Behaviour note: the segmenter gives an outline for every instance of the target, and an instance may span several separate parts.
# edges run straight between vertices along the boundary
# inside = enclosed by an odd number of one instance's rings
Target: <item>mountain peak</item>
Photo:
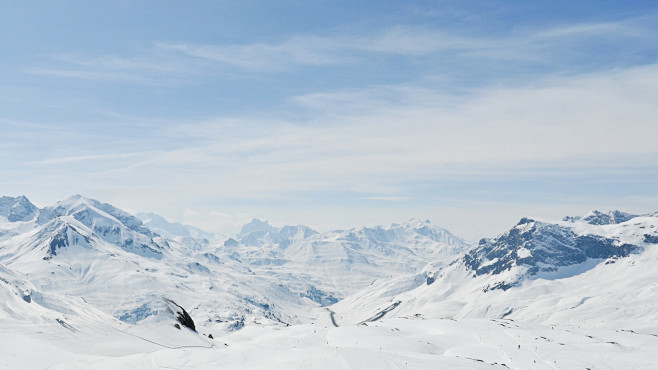
[[[639,216],[615,210],[604,212],[596,210],[592,210],[582,217],[574,217],[568,216],[562,219],[563,221],[574,222],[578,221],[582,221],[592,225],[609,225],[622,223]]]
[[[270,226],[267,220],[261,220],[257,218],[253,218],[249,223],[243,225],[239,234],[241,236],[246,235],[250,233],[258,231],[263,232],[271,231],[275,229],[274,227]]]
[[[79,194],[74,194],[63,199],[56,203],[56,204],[61,206],[63,207],[70,208],[74,206],[82,203],[83,204],[91,204],[98,201],[91,199],[83,196]]]
[[[15,197],[10,197],[6,196],[0,197],[0,216],[7,217],[8,222],[27,221],[31,220],[36,216],[38,209],[23,195]]]
[[[636,217],[636,215],[634,215],[616,210],[609,211],[605,213],[595,210],[588,213],[583,219],[585,221],[590,224],[599,225],[616,224],[624,222]]]
[[[423,220],[416,218],[411,218],[403,223],[401,226],[407,228],[411,228],[418,229],[426,226],[430,226],[431,222],[428,218],[427,220]],[[397,224],[392,224],[391,227],[393,227],[397,226]]]
[[[470,251],[462,259],[468,268],[474,271],[476,275],[489,274],[497,275],[510,270],[518,266],[524,266],[529,276],[545,273],[555,272],[561,267],[580,264],[589,259],[601,259],[625,257],[639,248],[635,245],[623,243],[616,239],[597,235],[578,234],[568,225],[538,222],[531,219],[523,218],[519,223],[506,232],[493,239],[482,239],[476,248]],[[512,285],[500,286],[505,290]],[[605,214],[598,213],[594,215],[600,216]]]
[[[87,230],[80,222],[69,216],[64,216],[53,219],[41,229],[41,239],[50,239],[47,243],[47,259],[58,254],[58,249],[65,249],[74,245],[80,246],[84,248],[91,248],[91,243],[92,233]]]
[[[167,234],[162,236],[170,237],[181,236],[189,237],[190,235],[189,231],[185,227],[184,225],[178,222],[169,222],[165,217],[151,212],[147,213],[140,212],[135,215],[135,217],[142,221],[146,225],[151,229],[160,235]]]

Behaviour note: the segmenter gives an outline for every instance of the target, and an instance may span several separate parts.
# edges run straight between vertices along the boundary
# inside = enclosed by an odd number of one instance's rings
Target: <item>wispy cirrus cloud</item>
[[[271,121],[255,117],[210,120],[166,127],[170,135],[196,144],[161,152],[142,168],[126,170],[125,175],[137,178],[155,173],[162,178],[169,172],[196,179],[202,185],[198,193],[220,193],[228,197],[276,197],[290,192],[349,189],[374,197],[406,198],[404,182],[429,182],[468,175],[559,176],[566,173],[639,173],[654,168],[658,153],[654,141],[658,131],[653,119],[658,113],[654,102],[658,97],[658,67],[654,65],[615,72],[547,80],[542,85],[486,90],[445,105],[433,103],[444,95],[419,88],[392,86],[388,94],[380,94],[383,87],[300,97],[297,101],[321,112],[312,122]],[[354,100],[363,102],[367,108],[344,109],[346,103]]]
[[[514,62],[529,67],[536,63],[545,67],[556,61],[563,66],[574,64],[589,56],[596,57],[597,49],[573,51],[572,47],[585,40],[595,40],[602,45],[612,43],[621,58],[625,49],[628,53],[649,47],[651,30],[644,17],[618,21],[572,24],[534,29],[525,29],[492,34],[456,32],[452,30],[433,27],[399,25],[364,34],[337,33],[328,35],[297,35],[278,41],[237,44],[198,44],[186,42],[157,42],[151,47],[133,51],[133,55],[87,55],[68,53],[50,55],[46,64],[28,66],[23,69],[26,73],[56,77],[108,81],[156,84],[172,79],[188,80],[210,75],[219,76],[228,73],[227,67],[233,68],[235,73],[244,72],[274,73],[283,71],[290,72],[300,66],[322,67],[337,66],[366,67],[375,58],[435,58],[435,63],[414,64],[423,73],[429,73],[438,66],[444,68],[466,68],[470,65],[491,63]]]
[[[53,165],[73,163],[80,162],[85,162],[100,161],[120,159],[133,158],[143,155],[145,153],[137,152],[135,153],[119,153],[92,155],[65,156],[63,157],[47,158],[31,163],[37,165]]]
[[[135,207],[152,210],[158,199],[177,197],[207,205],[199,213],[201,219],[214,200],[233,213],[246,209],[248,213],[264,217],[262,203],[297,216],[304,213],[306,199],[313,199],[314,207],[327,207],[327,203],[345,207],[352,201],[395,207],[427,202],[458,204],[465,199],[488,200],[497,205],[528,202],[575,204],[574,198],[585,204],[622,202],[625,193],[615,194],[615,188],[636,187],[635,195],[649,196],[658,174],[657,126],[654,119],[658,114],[658,64],[572,76],[551,76],[519,86],[484,87],[462,96],[453,96],[424,85],[407,84],[336,90],[290,97],[290,104],[306,112],[306,120],[287,119],[285,114],[221,116],[206,119],[148,123],[153,132],[148,141],[124,136],[126,127],[112,133],[112,146],[78,146],[88,138],[75,129],[46,131],[48,125],[31,127],[30,148],[13,148],[0,154],[3,163],[15,164],[6,170],[3,185],[22,189],[31,184],[50,184],[48,189],[69,188],[73,178],[78,193],[101,187],[109,198],[130,196]],[[23,177],[25,168],[40,162],[38,177]],[[560,195],[561,187],[578,187],[576,195],[566,196]],[[10,129],[24,137],[25,133],[17,123]],[[124,153],[124,148],[137,144],[139,149]],[[12,153],[23,153],[17,162]],[[335,201],[342,196],[349,201]],[[251,209],[248,204],[262,204]]]

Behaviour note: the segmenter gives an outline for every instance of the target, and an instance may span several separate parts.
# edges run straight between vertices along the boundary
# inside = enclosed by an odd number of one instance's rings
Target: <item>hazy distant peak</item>
[[[416,218],[411,218],[403,223],[402,226],[403,227],[417,228],[421,228],[431,224],[431,220],[423,220]],[[392,224],[391,227],[393,227],[398,224]]]
[[[32,220],[36,215],[38,210],[24,195],[14,197],[10,197],[6,196],[0,197],[0,216],[7,217],[7,220],[11,222],[24,221]]]
[[[267,220],[264,221],[257,218],[253,218],[250,222],[242,226],[240,233],[237,235],[243,236],[257,231],[262,232],[272,231],[276,230],[274,227],[270,226]]]
[[[575,217],[567,216],[562,220],[571,222],[582,221],[592,225],[606,225],[617,224],[625,222],[639,216],[616,210],[614,210],[603,212],[596,210],[592,210],[582,217]]]

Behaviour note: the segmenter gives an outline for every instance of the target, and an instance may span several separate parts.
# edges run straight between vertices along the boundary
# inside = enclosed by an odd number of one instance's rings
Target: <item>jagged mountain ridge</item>
[[[58,202],[52,206],[43,208],[39,213],[36,221],[38,225],[43,225],[57,218],[64,216],[69,216],[77,220],[89,228],[97,235],[107,242],[121,246],[125,250],[139,254],[144,254],[157,258],[162,256],[162,250],[167,243],[163,240],[158,240],[158,235],[153,233],[137,218],[108,204],[85,198],[79,195],[75,195]]]
[[[26,274],[35,285],[52,293],[83,297],[91,304],[128,323],[155,323],[164,309],[161,304],[163,296],[185,305],[208,330],[234,330],[257,322],[283,325],[310,320],[314,309],[334,303],[341,297],[381,276],[395,274],[403,267],[408,271],[423,265],[428,251],[444,246],[435,242],[447,234],[428,223],[396,225],[390,228],[376,227],[321,234],[305,226],[270,227],[267,222],[257,221],[249,224],[234,238],[218,244],[189,237],[164,238],[151,230],[137,218],[108,204],[76,195],[42,209],[34,208],[29,221],[0,223],[13,233],[0,243],[0,261]],[[277,271],[259,268],[277,264],[269,253],[280,253],[288,268]],[[451,235],[447,240],[463,248],[466,244]],[[336,254],[341,256],[333,266],[326,265]],[[316,272],[309,262],[324,266]],[[337,275],[330,284],[323,281],[333,274]],[[29,200],[10,198],[7,203]]]
[[[115,317],[131,323],[157,320],[165,310],[162,304],[163,297],[196,306],[198,316],[207,317],[216,329],[233,325],[239,327],[254,320],[263,320],[276,322],[293,321],[295,315],[287,316],[285,307],[303,304],[300,297],[290,292],[272,293],[280,288],[273,278],[256,279],[248,268],[231,259],[213,254],[211,250],[197,252],[174,240],[167,240],[153,233],[134,217],[109,205],[75,195],[39,211],[31,225],[31,230],[13,236],[0,243],[0,261],[28,275],[38,287],[54,293],[84,297],[89,302]],[[296,312],[301,310],[292,308],[288,311]]]
[[[239,234],[222,242],[205,241],[189,237],[168,239],[151,230],[138,219],[110,205],[76,195],[42,209],[28,207],[26,199],[4,197],[0,226],[5,235],[0,240],[0,262],[25,274],[34,285],[49,294],[84,297],[90,304],[128,323],[157,324],[163,310],[162,297],[173,299],[186,308],[204,330],[235,330],[249,324],[286,325],[312,320],[323,312],[319,307],[331,305],[344,322],[417,314],[444,317],[515,317],[528,314],[527,307],[543,300],[542,296],[528,291],[554,288],[551,282],[572,281],[613,269],[618,276],[630,271],[624,260],[647,265],[647,249],[658,242],[654,214],[641,216],[612,211],[605,222],[588,217],[570,218],[556,223],[525,218],[507,232],[473,246],[427,221],[411,220],[406,223],[319,233],[303,225],[275,227],[257,219],[246,225]],[[510,294],[523,296],[526,304],[521,306],[509,303]],[[15,203],[18,214],[24,215],[10,221],[8,215]],[[550,299],[563,299],[553,291]],[[635,300],[641,306],[648,303]],[[607,213],[591,212],[599,216]]]
[[[170,222],[162,216],[151,212],[138,212],[135,216],[143,222],[145,226],[155,233],[168,239],[175,239],[180,238],[181,240],[190,239],[202,239],[199,241],[203,243],[203,239],[210,241],[216,241],[222,239],[224,236],[218,233],[213,233],[205,231],[195,227],[177,222]]]
[[[415,272],[431,261],[449,261],[470,247],[468,243],[456,237],[444,229],[433,225],[428,221],[411,220],[402,224],[394,224],[388,227],[378,226],[347,230],[330,231],[321,233],[301,225],[278,228],[271,226],[267,222],[256,219],[246,225],[236,237],[227,240],[219,249],[248,264],[252,270],[265,274],[275,275],[292,285],[298,284],[299,277],[313,285],[300,293],[324,305],[349,295],[369,285],[376,279]]]
[[[651,321],[658,317],[655,311],[646,309],[658,305],[658,274],[653,267],[658,259],[658,217],[652,216],[634,216],[623,222],[600,225],[579,219],[555,222],[539,221],[525,218],[508,231],[493,239],[485,239],[464,255],[446,266],[429,264],[421,274],[384,279],[331,307],[339,318],[349,323],[367,321],[383,313],[389,317],[413,316],[451,318],[512,318],[540,322],[609,322],[615,324],[640,318]],[[648,324],[653,332],[658,328]]]
[[[542,222],[525,218],[507,232],[493,239],[482,239],[478,246],[465,255],[463,259],[465,265],[477,275],[490,273],[497,274],[517,266],[527,267],[526,275],[536,275],[542,272],[555,272],[561,267],[582,263],[591,258],[602,259],[624,257],[639,250],[638,246],[622,242],[618,239],[586,234],[578,235],[570,227]]]
[[[38,209],[24,196],[13,197],[3,196],[0,199],[0,217],[6,217],[9,222],[28,221],[33,219]]]

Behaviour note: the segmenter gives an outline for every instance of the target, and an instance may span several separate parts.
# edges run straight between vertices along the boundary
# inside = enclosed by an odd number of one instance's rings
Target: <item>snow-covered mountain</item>
[[[162,216],[149,212],[141,212],[136,214],[136,217],[142,221],[150,230],[168,239],[176,239],[178,238],[182,240],[197,239],[212,241],[215,241],[221,239],[225,239],[224,235],[217,233],[211,233],[192,226],[183,224],[178,222],[170,222]]]
[[[158,321],[160,316],[167,311],[163,304],[163,298],[172,299],[188,309],[194,310],[194,314],[208,330],[218,331],[235,329],[252,322],[294,323],[306,300],[283,287],[273,277],[257,277],[245,266],[231,258],[214,254],[211,250],[195,251],[174,240],[168,240],[155,234],[134,217],[109,205],[79,196],[74,196],[38,211],[38,215],[30,230],[13,236],[0,243],[0,263],[23,273],[41,290],[55,294],[81,297],[95,307],[127,323]]]
[[[227,367],[244,368],[246,351],[261,337],[271,347],[253,366],[267,367],[283,353],[294,354],[288,346],[302,346],[315,356],[341,355],[340,361],[320,361],[328,366],[348,363],[358,366],[412,363],[418,368],[442,366],[527,368],[539,363],[550,369],[559,361],[567,367],[600,365],[595,354],[580,361],[553,353],[575,353],[582,348],[593,354],[605,343],[622,343],[615,353],[627,363],[642,366],[658,346],[658,269],[658,213],[634,215],[617,211],[600,212],[554,221],[524,218],[506,232],[473,245],[426,221],[412,220],[399,224],[319,232],[302,225],[276,227],[255,218],[232,237],[218,240],[202,237],[203,233],[152,214],[134,216],[108,204],[77,195],[40,209],[23,197],[0,197],[0,324],[15,342],[0,334],[2,347],[27,356],[24,346],[40,348],[45,355],[33,367],[58,363],[66,367],[127,367],[158,362],[145,355],[163,347],[171,358],[185,358],[181,367],[203,367],[224,359]],[[402,345],[411,337],[428,345],[387,350],[394,360],[384,360],[370,352]],[[626,346],[637,352],[641,345],[645,349],[640,358],[624,358]],[[520,357],[511,351],[518,345],[536,348]],[[225,342],[221,353],[209,334]],[[292,367],[307,367],[308,362],[292,362]],[[180,356],[183,347],[195,356]],[[501,344],[500,337],[518,336]],[[476,339],[480,347],[466,347]],[[439,330],[450,335],[435,338]],[[324,353],[330,343],[334,352]],[[114,360],[118,352],[126,358]]]
[[[478,245],[448,265],[428,265],[423,273],[382,280],[331,307],[342,322],[355,323],[386,317],[416,316],[440,318],[498,318],[521,319],[527,322],[602,325],[619,326],[622,322],[629,328],[658,334],[658,311],[649,308],[658,306],[658,272],[654,267],[658,257],[658,218],[651,216],[634,216],[624,222],[599,224],[583,218],[557,222],[539,221],[525,218],[508,231],[495,238],[481,240]]]
[[[86,226],[95,235],[107,242],[118,246],[127,251],[145,256],[161,258],[163,246],[167,243],[163,240],[158,240],[157,235],[153,233],[137,218],[108,204],[104,204],[92,199],[85,198],[79,195],[75,195],[58,202],[54,205],[40,210],[37,220],[37,225],[43,225],[53,222],[59,224],[68,216]]]
[[[11,237],[32,229],[39,211],[25,196],[12,197],[2,196],[0,199],[0,241]]]
[[[463,259],[464,264],[477,275],[486,274],[499,274],[514,269],[521,269],[525,271],[523,275],[519,275],[519,280],[500,285],[500,289],[508,289],[519,282],[523,276],[540,276],[557,271],[562,267],[584,263],[590,259],[613,259],[627,256],[632,253],[638,251],[641,247],[637,245],[623,242],[616,236],[607,237],[602,231],[591,227],[584,232],[571,225],[564,225],[548,223],[524,218],[509,231],[493,239],[482,239],[478,246],[465,255]],[[593,223],[599,225],[609,223]],[[584,221],[591,223],[585,217]]]
[[[399,225],[319,233],[305,226],[272,227],[266,221],[252,220],[235,237],[219,243],[193,238],[186,227],[170,223],[157,215],[149,214],[147,223],[157,226],[166,235],[180,234],[169,239],[150,229],[138,218],[105,203],[76,195],[39,210],[24,197],[4,198],[5,209],[26,209],[30,212],[20,212],[27,221],[6,221],[7,230],[13,230],[0,245],[0,262],[25,274],[39,288],[52,293],[84,297],[87,302],[124,322],[137,323],[155,321],[162,310],[162,298],[172,298],[189,308],[202,322],[202,326],[214,331],[234,330],[255,322],[287,325],[308,320],[317,308],[331,304],[380,278],[418,271],[429,261],[452,259],[468,247],[467,243],[426,221],[412,221]]]
[[[8,222],[28,221],[34,218],[37,212],[37,207],[32,204],[25,196],[12,197],[2,196],[0,199],[0,217],[5,218]]]
[[[616,224],[620,223],[625,222],[633,218],[641,216],[652,216],[651,214],[641,215],[636,215],[623,212],[616,210],[605,212],[601,212],[597,210],[594,210],[589,212],[589,213],[582,217],[578,216],[568,216],[563,219],[563,221],[568,221],[572,222],[581,221],[594,225],[603,225]]]
[[[367,286],[377,279],[417,272],[430,261],[443,261],[448,262],[469,248],[468,243],[456,237],[446,230],[433,225],[428,221],[411,220],[402,224],[396,224],[386,227],[380,226],[320,233],[302,225],[277,228],[264,221],[255,219],[243,227],[240,233],[234,238],[229,239],[218,249],[249,265],[253,271],[277,277],[299,290],[301,294],[324,305],[334,302]]]

